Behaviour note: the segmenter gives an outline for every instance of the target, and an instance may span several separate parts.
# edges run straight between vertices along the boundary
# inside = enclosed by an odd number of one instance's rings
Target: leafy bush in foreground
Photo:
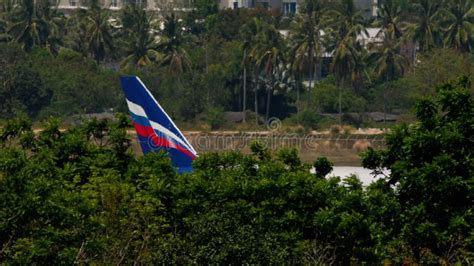
[[[470,264],[473,253],[472,172],[474,167],[472,153],[473,105],[467,90],[449,85],[441,89],[439,101],[422,101],[418,109],[419,123],[393,131],[388,138],[387,150],[368,152],[364,158],[365,165],[376,170],[387,166],[393,173],[385,180],[379,180],[365,189],[356,177],[341,178],[322,178],[332,167],[324,158],[317,162],[317,174],[310,174],[309,165],[302,164],[294,150],[284,150],[272,155],[259,143],[252,145],[253,156],[235,152],[202,154],[195,162],[195,173],[177,176],[164,152],[135,158],[130,149],[130,137],[126,134],[127,120],[122,116],[113,123],[94,120],[80,127],[62,131],[57,120],[50,120],[39,133],[34,133],[28,121],[12,120],[1,130],[0,170],[0,262],[10,264],[51,263],[55,264],[92,263],[240,264],[299,263],[325,264],[378,263],[389,259],[395,262],[450,263],[459,262]]]

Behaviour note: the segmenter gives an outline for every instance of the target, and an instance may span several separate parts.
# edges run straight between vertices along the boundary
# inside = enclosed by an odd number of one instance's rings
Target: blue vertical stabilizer
[[[150,152],[164,150],[169,153],[173,165],[180,173],[192,171],[192,161],[197,157],[197,153],[186,139],[181,132],[138,77],[134,76],[123,76],[121,79],[121,84],[125,94],[127,103],[138,138],[144,154]]]

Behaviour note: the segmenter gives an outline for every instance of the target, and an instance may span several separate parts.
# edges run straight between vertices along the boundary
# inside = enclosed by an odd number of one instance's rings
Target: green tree
[[[316,6],[313,6],[305,12],[297,14],[292,24],[290,33],[291,47],[290,51],[292,68],[296,71],[302,71],[306,62],[309,66],[308,74],[309,80],[309,90],[312,90],[314,75],[314,65],[320,61],[323,49],[321,33],[324,27],[324,9],[321,1],[311,2]]]
[[[64,39],[64,46],[77,52],[84,56],[88,56],[89,52],[88,39],[88,20],[87,18],[88,14],[88,10],[79,9],[66,20],[66,30],[67,32]]]
[[[257,39],[257,34],[262,31],[265,26],[266,25],[264,21],[256,17],[250,21],[245,24],[241,29],[240,33],[243,37],[245,41],[243,42],[245,54],[244,61],[243,63],[251,66],[253,71],[254,91],[254,102],[255,120],[257,126],[259,124],[258,109],[258,96],[260,84],[260,78],[261,68],[257,67],[255,53],[253,56],[252,51],[256,45]]]
[[[106,49],[113,49],[113,39],[111,33],[111,28],[109,20],[110,16],[109,11],[101,7],[100,6],[97,0],[92,1],[88,11],[87,20],[87,30],[86,28],[87,36],[87,43],[89,52],[92,57],[99,63],[105,58],[106,53]]]
[[[374,68],[376,77],[381,81],[392,81],[404,74],[406,69],[408,65],[408,60],[401,54],[400,49],[401,42],[395,38],[392,34],[386,33],[382,36],[383,40],[381,44],[375,44],[371,50],[372,54],[371,55],[374,59]]]
[[[363,58],[363,50],[362,46],[359,41],[357,41],[356,37],[348,35],[338,43],[336,50],[334,51],[334,55],[331,64],[331,68],[338,82],[339,88],[339,119],[340,125],[342,122],[342,91],[343,87],[348,87],[348,82],[354,84],[357,80],[361,78],[361,74]]]
[[[0,3],[0,13],[8,13],[12,11],[14,7],[15,1],[16,0],[2,0]]]
[[[447,84],[438,88],[438,96],[434,99],[424,99],[417,104],[416,112],[419,122],[410,126],[400,126],[387,136],[387,148],[381,151],[369,150],[364,156],[363,165],[372,169],[388,168],[391,172],[385,182],[396,186],[396,195],[401,207],[399,232],[400,236],[399,247],[407,246],[408,250],[399,250],[403,255],[411,257],[418,263],[455,263],[468,263],[468,259],[472,254],[472,238],[474,214],[472,208],[473,146],[472,139],[474,124],[473,116],[474,106],[468,89],[469,81],[465,76],[456,84]]]
[[[400,1],[396,0],[385,0],[382,4],[377,10],[377,17],[375,25],[381,27],[382,31],[387,33],[398,39],[402,37],[404,33],[403,31],[407,24],[403,20],[403,11],[402,6]]]
[[[436,47],[441,47],[443,38],[440,24],[442,3],[440,0],[418,0],[413,4],[416,11],[416,19],[414,23],[408,26],[408,31],[414,41],[418,43],[420,52],[428,52],[432,49]]]
[[[329,46],[333,51],[333,58],[331,64],[331,69],[340,88],[339,97],[339,122],[342,123],[342,87],[348,86],[348,84],[352,84],[353,88],[359,88],[356,84],[360,83],[364,66],[363,65],[364,47],[357,38],[362,34],[368,35],[365,26],[365,21],[361,11],[356,8],[353,0],[341,0],[333,11],[326,13],[330,18],[330,24],[335,26],[328,34],[331,45]]]
[[[383,38],[383,43],[376,45],[372,51],[371,57],[374,63],[374,71],[376,76],[379,81],[384,82],[388,84],[404,74],[406,69],[408,66],[408,60],[401,53],[400,44],[401,46],[401,40],[397,39],[394,34],[389,32],[385,32]],[[384,123],[386,119],[387,107],[386,98],[386,87],[383,93],[384,105],[383,103],[384,113]]]
[[[66,18],[63,14],[58,11],[57,4],[55,5],[54,0],[44,0],[39,2],[39,7],[43,17],[46,22],[48,23],[49,31],[48,37],[46,42],[46,46],[51,53],[57,55],[59,50],[64,43],[63,41],[65,32],[65,24]]]
[[[51,98],[51,90],[43,85],[40,75],[36,69],[26,61],[27,56],[18,44],[14,43],[5,43],[0,45],[0,80],[2,85],[0,85],[0,104],[1,108],[0,117],[7,118],[24,115],[34,118],[38,115],[42,108],[48,105]]]
[[[267,95],[266,106],[265,121],[268,121],[270,112],[271,97],[275,89],[273,80],[277,73],[278,68],[284,61],[285,44],[281,35],[274,25],[266,24],[257,32],[256,41],[249,55],[255,59],[256,68],[261,69],[265,75],[267,86]]]
[[[447,5],[443,13],[443,19],[442,23],[445,34],[445,44],[461,51],[467,52],[471,51],[474,40],[474,4],[468,0],[454,0],[452,1],[447,1],[446,5]]]
[[[7,32],[7,21],[0,16],[0,42],[5,42],[9,40],[10,38],[10,37]]]
[[[191,69],[191,62],[188,53],[185,48],[185,45],[191,41],[189,36],[183,31],[183,26],[178,17],[173,12],[169,15],[165,16],[163,23],[163,28],[160,33],[161,33],[157,48],[162,55],[159,65],[164,66],[169,66],[171,73],[178,76],[178,77],[184,72]]]
[[[314,162],[313,166],[315,169],[316,176],[319,178],[323,178],[327,176],[328,174],[332,172],[333,168],[333,163],[329,161],[326,157],[320,157]]]
[[[26,114],[36,120],[51,115],[69,118],[69,122],[81,120],[76,115],[87,113],[97,113],[107,111],[113,108],[122,107],[122,99],[118,77],[118,73],[100,67],[91,59],[68,49],[61,49],[56,57],[44,48],[36,48],[26,54],[18,50],[19,45],[15,43],[1,44],[0,55],[0,90],[2,94],[2,109],[1,116],[7,118],[20,113]]]
[[[248,67],[251,67],[251,63],[252,57],[250,56],[250,52],[252,48],[255,44],[255,38],[257,34],[257,23],[252,20],[241,27],[239,34],[241,38],[241,42],[243,54],[242,62],[243,72],[243,93],[242,102],[243,104],[242,109],[244,117],[243,118],[243,122],[246,123],[246,104],[247,96],[246,98],[247,90],[247,71]],[[255,110],[256,116],[258,120],[258,118],[258,112],[259,111]]]
[[[64,16],[58,12],[56,8],[50,0],[33,1],[27,0],[23,0],[12,6],[9,17],[11,21],[11,24],[8,29],[8,34],[16,41],[22,44],[23,48],[27,51],[30,51],[33,46],[47,47],[52,54],[57,54],[58,51],[62,42],[64,23]]]
[[[208,16],[218,13],[219,7],[217,2],[212,0],[198,0],[193,3],[198,15],[202,18],[206,18]]]
[[[167,222],[163,210],[168,189],[160,184],[165,178],[174,176],[174,170],[163,154],[152,154],[141,161],[135,160],[129,150],[130,140],[125,128],[129,125],[125,116],[120,116],[115,123],[93,120],[81,127],[66,131],[60,131],[58,120],[51,120],[43,126],[43,132],[34,135],[29,122],[21,120],[11,120],[0,132],[1,140],[0,156],[2,160],[0,180],[2,186],[0,190],[2,223],[0,227],[2,246],[2,261],[9,263],[31,263],[47,260],[51,262],[88,263],[94,262],[103,263],[112,261],[116,263],[148,263],[164,261],[157,250],[164,250],[163,239],[166,235]],[[21,148],[9,141],[21,140]],[[33,177],[21,173],[22,170],[30,172]],[[18,156],[15,160],[10,160],[12,155]],[[7,159],[13,164],[4,164]]]
[[[474,70],[473,66],[474,62],[469,56],[457,50],[450,48],[444,48],[440,49],[435,49],[418,57],[419,62],[416,64],[414,73],[413,73],[406,78],[413,81],[412,87],[416,88],[413,92],[418,93],[424,96],[433,95],[435,94],[435,88],[440,86],[445,83],[455,79],[460,75],[470,76],[474,75]]]
[[[14,7],[12,18],[12,23],[8,31],[14,40],[21,44],[24,50],[30,51],[33,46],[42,46],[46,45],[48,37],[50,33],[50,28],[45,18],[41,12],[40,4],[32,0],[22,0]]]
[[[335,84],[333,78],[327,78],[327,79],[317,82],[313,91],[314,95],[312,98],[311,103],[315,107],[318,112],[327,113],[338,113],[339,107],[339,93],[341,92],[341,88]],[[353,90],[347,87],[342,89],[341,98],[341,106],[342,112],[361,112],[365,111],[366,104],[364,98],[355,94]]]
[[[3,86],[0,90],[0,98],[1,96],[0,104],[2,108],[1,116],[9,118],[16,115],[27,115],[28,117],[35,118],[41,110],[43,108],[48,105],[52,95],[51,91],[43,86],[38,72],[34,70],[31,66],[19,64],[5,73],[7,77]]]
[[[126,56],[122,61],[122,67],[129,65],[141,67],[147,66],[160,60],[160,55],[157,50],[157,46],[153,32],[154,29],[153,24],[153,15],[148,15],[146,11],[135,5],[127,5],[124,10],[121,18],[123,30],[125,31],[123,38],[125,39],[126,51],[125,50]]]

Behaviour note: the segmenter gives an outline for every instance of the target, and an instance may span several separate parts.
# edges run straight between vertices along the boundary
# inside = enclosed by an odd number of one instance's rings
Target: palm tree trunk
[[[384,128],[386,128],[386,88],[387,87],[383,88],[383,117]],[[386,83],[388,86],[388,80],[389,80],[388,76],[388,72],[386,75]]]
[[[206,37],[205,39],[205,66],[206,74],[208,74],[208,42]]]
[[[386,91],[384,88],[383,95],[383,108],[384,116],[383,114],[384,127],[386,127]]]
[[[270,77],[269,80],[270,85],[268,89],[267,96],[266,112],[265,116],[265,120],[268,124],[270,109],[271,100],[272,88],[273,90],[272,81],[272,77]]]
[[[342,89],[340,86],[339,91],[338,100],[339,104],[338,102],[339,108],[339,125],[342,126],[342,105],[341,101],[342,95]]]
[[[255,74],[255,91],[254,102],[256,125],[260,124],[259,123],[258,118],[258,93],[259,89],[258,74],[258,69],[256,69]]]
[[[309,95],[308,99],[312,100],[311,99],[312,84],[313,78],[313,59],[312,55],[310,55],[310,59],[309,72],[309,88],[308,86]]]
[[[247,71],[246,66],[244,61],[243,78],[243,96],[242,103],[243,119],[243,123],[246,123],[246,94],[247,88],[246,90],[247,76]],[[246,50],[244,50],[244,59],[245,61],[246,56]]]
[[[316,69],[315,67],[316,73],[315,78],[316,80],[320,80],[322,75],[322,67],[321,62],[319,59],[316,63]]]
[[[269,87],[269,89],[267,93],[267,99],[266,112],[265,119],[268,123],[269,117],[270,108],[271,100],[271,95],[272,91]]]
[[[338,100],[339,121],[339,124],[342,128],[342,86],[344,86],[345,80],[344,82],[344,78],[342,78],[341,83],[339,87]]]
[[[297,93],[296,97],[296,101],[297,113],[298,115],[300,111],[300,102],[299,97],[300,99],[299,90],[298,81],[295,75],[295,79],[296,95]]]

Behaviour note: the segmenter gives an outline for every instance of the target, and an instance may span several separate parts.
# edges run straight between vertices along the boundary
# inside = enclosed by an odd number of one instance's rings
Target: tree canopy
[[[327,177],[333,166],[327,159],[321,158],[314,163],[315,173],[310,172],[311,165],[302,163],[294,149],[285,149],[272,153],[261,143],[252,143],[250,156],[235,152],[201,154],[194,164],[195,172],[178,176],[165,153],[151,153],[136,158],[130,149],[131,138],[126,131],[130,121],[124,116],[118,116],[115,121],[93,120],[66,130],[61,130],[59,120],[51,119],[44,122],[41,132],[33,132],[30,121],[19,118],[8,121],[0,131],[0,262],[8,264],[60,263],[175,264],[259,264],[282,263],[329,264],[370,263],[470,264],[473,253],[473,154],[474,104],[468,91],[469,79],[461,78],[459,82],[447,84],[439,88],[436,98],[420,101],[417,105],[417,122],[411,125],[400,126],[387,136],[387,147],[381,150],[369,150],[364,156],[364,165],[376,171],[388,168],[391,174],[365,188],[355,175],[344,178]]]
[[[24,52],[21,60],[7,63],[11,69],[17,68],[27,82],[14,81],[21,76],[1,74],[0,90],[16,93],[4,93],[1,118],[7,118],[19,113],[38,119],[52,113],[65,116],[125,108],[117,84],[100,75],[105,72],[108,77],[124,74],[140,75],[176,120],[200,123],[211,110],[251,112],[255,119],[255,128],[271,117],[299,121],[300,112],[319,116],[323,110],[339,113],[340,123],[354,123],[343,114],[382,111],[403,116],[410,116],[414,101],[428,90],[459,74],[472,75],[474,58],[472,52],[474,39],[473,2],[468,0],[445,1],[403,0],[379,1],[378,12],[372,18],[352,0],[309,0],[301,2],[299,12],[292,14],[281,14],[278,10],[259,7],[220,10],[213,1],[197,1],[189,12],[176,12],[175,7],[160,6],[160,12],[145,9],[142,3],[127,2],[120,10],[110,9],[99,1],[85,1],[80,4],[88,6],[63,13],[50,0],[4,0],[0,6],[0,40],[3,56],[11,57],[20,47]],[[334,103],[313,99],[329,82],[336,86],[340,93],[337,108],[324,108]],[[98,82],[100,90],[90,78],[83,81],[84,85],[77,85],[68,76],[81,77],[102,77],[102,81]],[[37,100],[29,101],[18,99],[25,86],[30,87]],[[60,79],[66,76],[62,92],[45,79]],[[98,95],[98,104],[92,108],[86,87]],[[344,105],[344,99],[353,95],[361,100],[355,105]],[[433,66],[429,63],[443,57],[440,51],[453,56]],[[51,104],[61,97],[76,99],[74,103],[67,100],[60,104]],[[440,75],[431,75],[427,81],[425,74],[443,68]],[[76,69],[77,57],[82,57],[83,68]],[[364,125],[375,126],[371,121],[364,121]],[[92,67],[98,74],[88,74]],[[75,74],[63,73],[67,69]],[[426,86],[418,81],[424,79]],[[331,99],[324,94],[323,99]]]

